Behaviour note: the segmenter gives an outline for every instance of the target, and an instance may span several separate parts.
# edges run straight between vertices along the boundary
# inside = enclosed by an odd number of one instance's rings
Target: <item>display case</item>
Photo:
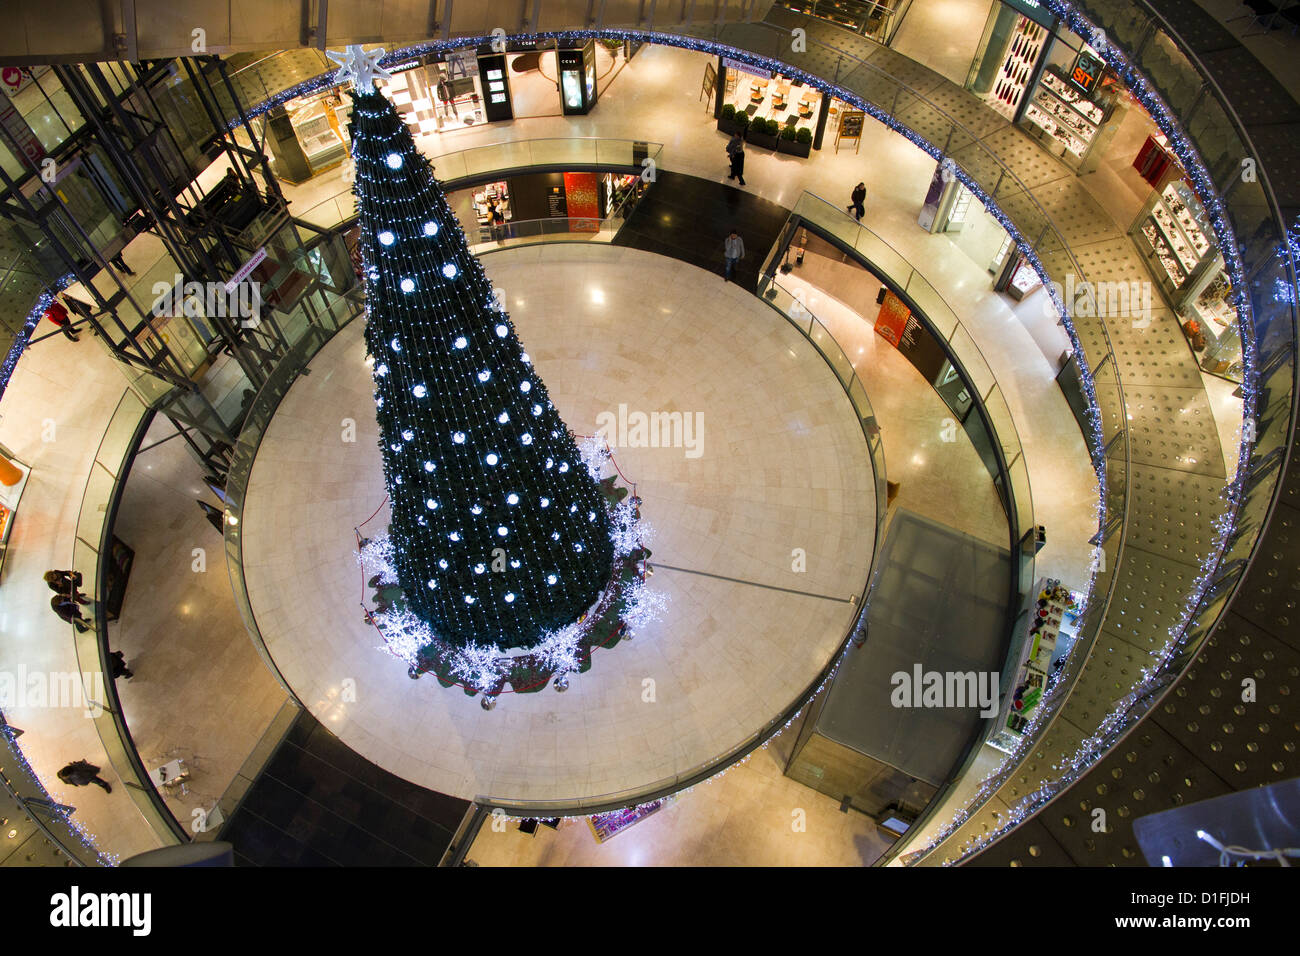
[[[1232,300],[1232,289],[1221,257],[1218,257],[1209,282],[1194,296],[1189,298],[1183,310],[1185,332],[1202,368],[1209,373],[1240,383],[1243,375],[1242,352],[1237,312]]]
[[[12,484],[7,485],[0,482],[0,576],[2,576],[14,522],[20,499],[30,474],[30,467],[15,458],[4,446],[0,446],[0,454],[19,474],[18,480]]]
[[[1007,263],[1010,267],[1008,271],[1004,272],[1004,281],[995,284],[995,290],[1004,292],[1016,301],[1020,301],[1041,286],[1041,280],[1037,272],[1023,255],[1017,255],[1013,262]]]
[[[342,161],[347,154],[346,146],[331,122],[325,102],[317,101],[295,112],[292,117],[293,126],[300,145],[313,171],[317,172]]]
[[[1180,325],[1202,369],[1240,383],[1242,371],[1240,336],[1232,289],[1222,257],[1210,231],[1202,204],[1186,179],[1174,179],[1152,197],[1143,214],[1139,215],[1132,233],[1140,250],[1153,264],[1152,271],[1166,297],[1180,314]]]
[[[1022,127],[1042,145],[1077,172],[1086,172],[1095,167],[1117,124],[1114,114],[1120,103],[1111,83],[1095,84],[1091,88],[1096,96],[1087,94],[1068,78],[1060,64],[1049,64],[1043,71],[1024,110],[1021,120]]]
[[[960,232],[969,217],[974,195],[962,185],[958,183],[952,207],[947,218],[948,225],[945,231],[954,232]]]
[[[1189,281],[1217,251],[1201,225],[1204,214],[1199,201],[1184,181],[1174,181],[1156,196],[1149,212],[1141,222],[1137,235],[1144,250],[1159,266],[1155,271],[1166,294],[1176,301],[1182,298],[1180,292]]]
[[[1063,76],[1053,67],[1044,72],[1024,115],[1027,129],[1041,140],[1052,141],[1077,161],[1082,162],[1104,119],[1104,112],[1101,107],[1085,98],[1082,93],[1071,89]]]

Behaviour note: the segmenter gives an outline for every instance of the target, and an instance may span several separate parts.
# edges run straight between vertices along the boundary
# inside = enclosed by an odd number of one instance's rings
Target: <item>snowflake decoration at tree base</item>
[[[383,637],[382,649],[406,663],[413,679],[431,672],[444,687],[461,686],[468,695],[485,694],[485,707],[502,692],[526,693],[540,690],[553,680],[556,691],[565,691],[570,675],[590,670],[594,648],[609,648],[660,617],[666,605],[667,595],[648,588],[645,581],[652,531],[639,515],[640,499],[612,477],[600,478],[612,455],[602,438],[588,438],[579,443],[584,463],[604,495],[610,519],[614,559],[608,583],[583,616],[568,625],[538,634],[535,642],[517,652],[505,652],[490,644],[453,644],[440,638],[427,623],[410,611],[397,581],[392,543],[386,532],[363,540],[358,531],[358,558],[373,594],[374,609],[365,608],[366,618]]]

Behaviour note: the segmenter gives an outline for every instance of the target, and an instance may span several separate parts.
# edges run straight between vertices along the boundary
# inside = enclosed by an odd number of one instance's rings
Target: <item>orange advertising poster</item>
[[[585,232],[600,232],[599,184],[596,173],[564,173],[565,196],[568,215],[570,219],[570,231]]]
[[[892,292],[886,291],[884,299],[880,307],[875,324],[875,331],[897,347],[906,327],[910,312],[909,308]]]

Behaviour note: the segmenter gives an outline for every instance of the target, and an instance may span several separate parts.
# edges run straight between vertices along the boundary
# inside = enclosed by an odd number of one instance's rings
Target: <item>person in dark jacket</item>
[[[91,629],[86,622],[76,601],[69,595],[58,594],[51,598],[51,609],[65,622],[72,623],[79,633],[83,633]]]
[[[43,577],[51,590],[60,595],[67,596],[72,595],[80,604],[87,604],[91,603],[89,598],[85,597],[79,590],[82,582],[82,573],[63,570],[52,570],[45,573]]]
[[[865,212],[864,202],[866,197],[866,189],[863,182],[859,182],[852,192],[851,197],[852,202],[846,209],[853,213],[856,220],[860,222]]]
[[[458,117],[458,113],[455,102],[455,97],[445,77],[440,77],[436,85],[436,92],[438,100],[442,103],[444,119],[449,111],[454,116]]]
[[[741,186],[746,185],[743,175],[745,154],[743,141],[737,132],[728,143],[726,149],[730,162],[730,171],[729,180],[738,179]]]
[[[58,779],[69,786],[85,786],[91,784],[97,785],[104,789],[106,793],[112,793],[112,786],[98,775],[100,768],[83,759],[68,764],[57,773]]]
[[[121,676],[128,680],[132,679],[134,675],[125,662],[123,651],[114,651],[110,653],[111,678],[115,680]]]

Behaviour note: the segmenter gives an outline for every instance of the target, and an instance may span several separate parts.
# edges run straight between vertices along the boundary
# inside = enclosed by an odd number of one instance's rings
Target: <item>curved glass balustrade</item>
[[[1035,523],[1029,477],[1018,432],[1004,394],[987,360],[952,308],[928,280],[899,251],[865,225],[847,216],[839,205],[805,191],[792,210],[792,215],[834,238],[902,292],[919,308],[919,317],[942,342],[974,392],[987,417],[992,435],[998,441],[1011,498],[1008,519],[1013,531],[1013,543]],[[1020,591],[1026,591],[1034,581],[1033,553],[1023,556],[1020,574]],[[1001,477],[993,473],[995,483]]]
[[[186,839],[186,833],[152,785],[127,728],[109,667],[105,609],[113,585],[109,568],[114,563],[112,526],[117,504],[137,448],[152,417],[148,404],[131,389],[126,389],[110,419],[91,465],[78,518],[71,569],[83,576],[81,589],[92,601],[93,615],[84,628],[70,626],[87,706],[110,763],[139,811],[162,843],[178,844]]]
[[[639,171],[648,178],[661,161],[663,144],[631,140],[579,137],[570,139],[550,138],[514,141],[440,153],[428,153],[439,181],[449,191],[460,188],[465,181],[483,179],[512,170],[533,167],[561,167],[571,170],[585,167],[622,168]],[[295,217],[320,228],[332,228],[357,216],[351,181],[342,180],[334,194],[323,199]],[[548,220],[532,220],[533,225],[525,227],[522,222],[509,222],[506,227],[522,235],[525,230],[539,235]],[[618,209],[612,211],[603,222],[617,227],[617,220],[630,212],[629,196]],[[566,220],[554,219],[559,232],[558,225]],[[434,146],[444,141],[435,139]],[[597,224],[602,220],[586,220]]]
[[[872,465],[876,507],[872,564],[857,603],[859,612],[836,653],[814,680],[785,709],[731,750],[704,765],[633,791],[596,796],[578,804],[539,802],[522,806],[481,794],[476,803],[526,815],[588,814],[655,799],[712,777],[768,740],[792,721],[832,674],[849,642],[861,627],[865,604],[884,533],[887,495],[882,442],[869,399],[846,354],[815,315],[795,320],[780,301],[771,302],[813,345],[829,365],[844,390],[862,430]],[[286,692],[292,696],[292,690],[279,673],[261,637],[245,586],[242,562],[242,511],[255,454],[278,406],[300,374],[338,330],[364,312],[364,300],[358,289],[351,310],[339,316],[336,326],[309,330],[272,374],[254,400],[236,446],[236,453],[227,484],[226,560],[237,605],[261,655]],[[569,234],[566,240],[596,242],[622,225],[622,217],[601,222],[598,232]],[[556,241],[554,233],[540,229],[514,237],[521,244]],[[481,246],[476,251],[482,256],[495,250]]]

